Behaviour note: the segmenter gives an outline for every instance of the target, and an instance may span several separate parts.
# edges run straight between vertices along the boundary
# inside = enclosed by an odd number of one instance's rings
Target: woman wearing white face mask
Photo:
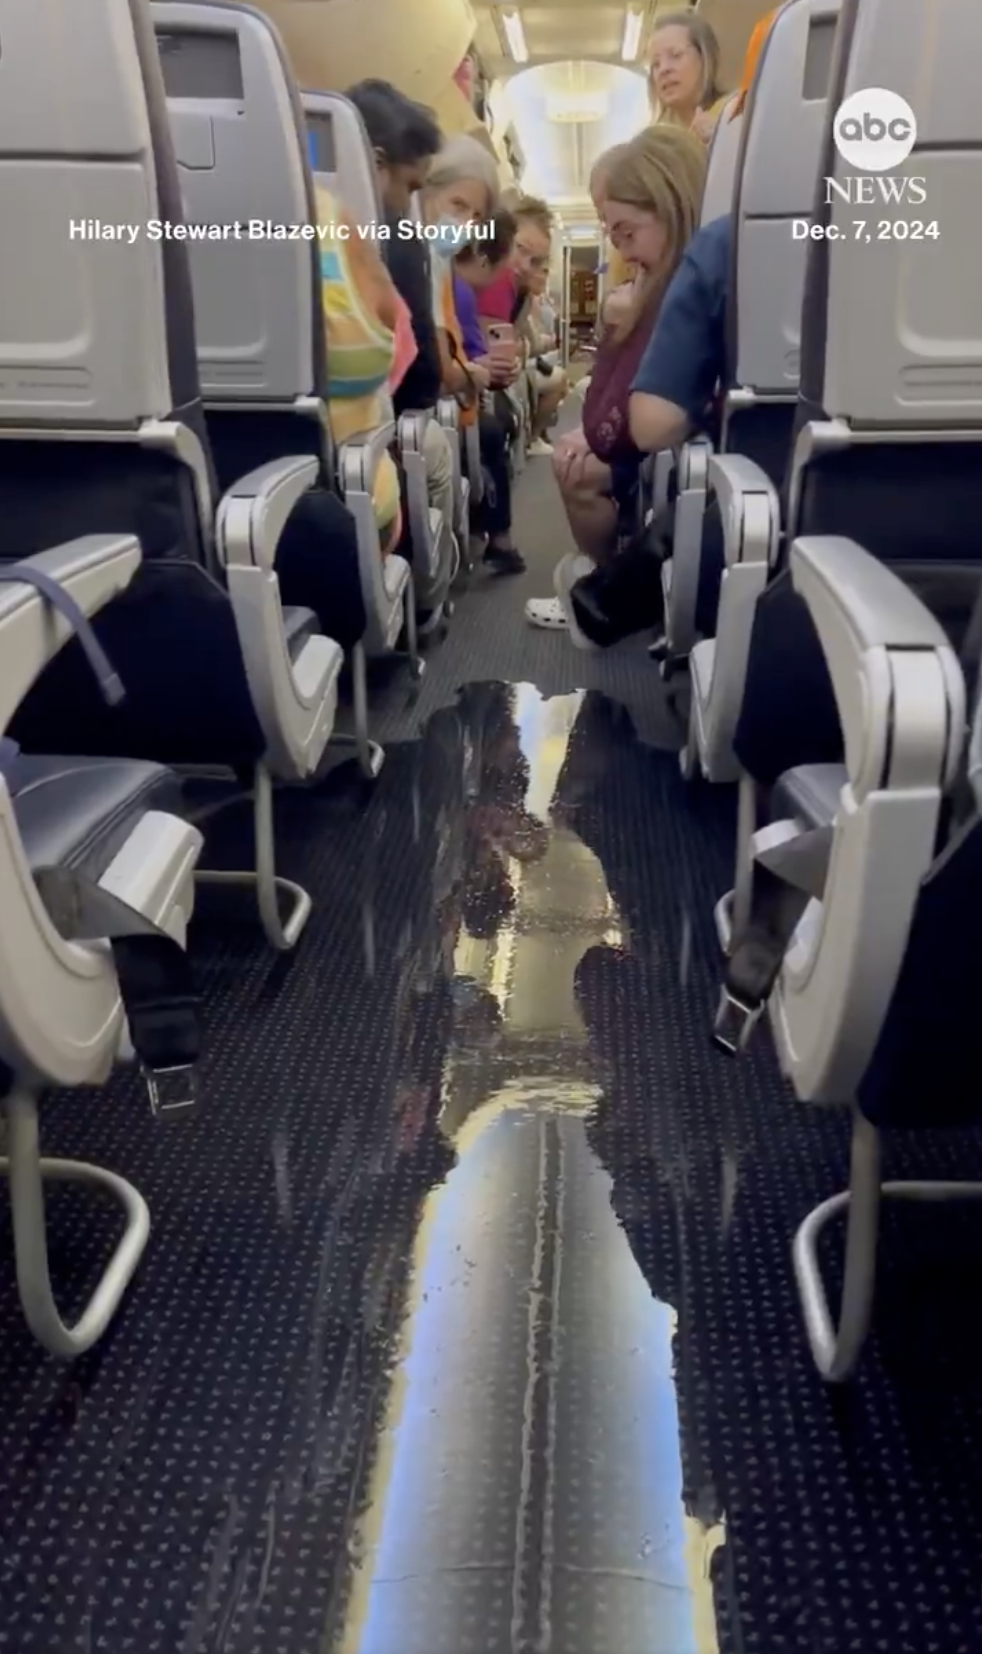
[[[424,216],[429,226],[439,227],[440,233],[431,243],[433,306],[444,392],[459,400],[462,427],[479,423],[482,465],[486,475],[481,524],[489,539],[483,560],[494,573],[523,573],[525,562],[513,544],[511,530],[511,490],[504,429],[494,415],[482,411],[479,401],[493,379],[487,357],[468,359],[455,306],[453,287],[453,258],[467,245],[466,225],[479,227],[492,221],[500,200],[500,186],[496,161],[476,138],[462,136],[450,139],[433,163],[422,195]]]

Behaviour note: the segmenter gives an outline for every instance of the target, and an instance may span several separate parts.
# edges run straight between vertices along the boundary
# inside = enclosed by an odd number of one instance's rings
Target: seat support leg
[[[823,1379],[838,1384],[851,1377],[858,1363],[870,1327],[874,1297],[880,1204],[883,1197],[931,1202],[982,1198],[982,1183],[909,1181],[880,1184],[881,1155],[879,1131],[857,1113],[854,1118],[849,1191],[827,1199],[807,1216],[795,1236],[793,1252],[794,1267],[811,1351]],[[838,1327],[831,1314],[818,1260],[819,1237],[829,1221],[845,1211],[848,1221],[844,1283]]]
[[[383,766],[385,757],[384,749],[370,738],[367,686],[367,669],[364,645],[359,641],[354,647],[351,655],[355,732],[351,735],[335,732],[332,736],[332,746],[356,746],[359,766],[366,780],[373,781],[377,778]]]
[[[425,674],[425,664],[420,656],[414,594],[411,583],[407,588],[405,602],[405,624],[407,652],[412,678],[417,684]]]
[[[299,885],[276,874],[272,779],[266,766],[261,763],[256,766],[253,794],[255,871],[204,870],[196,872],[196,882],[205,887],[249,887],[255,890],[260,919],[267,938],[273,948],[281,952],[289,951],[294,947],[308,920],[312,907],[310,895]],[[285,918],[281,911],[280,896],[286,897],[289,905]]]
[[[37,1341],[54,1356],[71,1360],[92,1347],[105,1331],[116,1312],[145,1249],[150,1234],[150,1215],[145,1200],[131,1184],[113,1173],[87,1163],[40,1157],[37,1098],[28,1090],[16,1089],[5,1103],[9,1129],[9,1158],[0,1158],[0,1172],[9,1178],[18,1289],[26,1320]],[[79,1182],[114,1195],[124,1209],[127,1224],[108,1265],[84,1312],[71,1328],[62,1321],[55,1303],[49,1273],[44,1197],[44,1180]]]

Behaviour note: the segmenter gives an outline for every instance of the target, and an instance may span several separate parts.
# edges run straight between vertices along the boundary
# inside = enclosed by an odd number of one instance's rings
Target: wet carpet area
[[[536,559],[528,576],[467,594],[415,707],[393,682],[380,709],[388,762],[368,799],[342,770],[315,793],[278,796],[279,869],[311,890],[315,911],[294,957],[274,959],[254,924],[197,919],[191,944],[207,1007],[207,1057],[196,1118],[158,1126],[132,1073],[101,1093],[51,1096],[42,1115],[47,1151],[102,1163],[132,1180],[150,1202],[154,1235],[116,1323],[96,1350],[66,1369],[35,1347],[18,1314],[8,1225],[0,1228],[0,1649],[9,1654],[872,1654],[969,1654],[982,1646],[982,1364],[976,1307],[982,1237],[979,1213],[908,1210],[887,1215],[875,1334],[854,1387],[833,1395],[812,1370],[794,1294],[790,1239],[807,1210],[847,1182],[847,1123],[796,1103],[780,1078],[766,1033],[739,1064],[715,1053],[708,1038],[721,974],[711,911],[733,874],[734,802],[727,789],[685,789],[671,745],[672,718],[641,645],[606,660],[576,658],[563,638],[525,633],[520,608],[565,547],[543,464],[519,484],[519,526]],[[57,1189],[49,1207],[53,1275],[64,1314],[78,1310],[112,1239],[114,1219],[77,1190]],[[890,1145],[887,1176],[982,1177],[982,1143],[964,1136]],[[249,816],[237,810],[215,821],[223,860],[245,863]]]

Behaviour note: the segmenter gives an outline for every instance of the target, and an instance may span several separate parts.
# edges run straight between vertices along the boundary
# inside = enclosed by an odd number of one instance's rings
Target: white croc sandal
[[[561,632],[569,632],[569,625],[566,612],[559,598],[535,599],[527,601],[525,608],[525,618],[530,625],[539,629]]]

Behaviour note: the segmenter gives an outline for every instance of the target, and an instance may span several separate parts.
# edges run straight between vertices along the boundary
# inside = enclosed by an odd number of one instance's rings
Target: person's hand
[[[477,390],[483,392],[489,389],[492,383],[492,374],[484,363],[477,361],[471,361],[468,365],[470,376]]]
[[[520,370],[513,357],[497,357],[491,356],[487,361],[491,384],[496,388],[505,388],[515,383],[519,376]]]
[[[615,326],[629,314],[634,292],[633,285],[628,282],[611,290],[604,299],[602,311],[602,320],[605,326]]]
[[[717,117],[708,111],[704,110],[698,110],[692,122],[691,131],[706,144],[710,142],[716,127]]]
[[[573,470],[581,465],[590,448],[582,428],[578,428],[558,441],[554,449],[554,465],[560,482],[566,482]]]

